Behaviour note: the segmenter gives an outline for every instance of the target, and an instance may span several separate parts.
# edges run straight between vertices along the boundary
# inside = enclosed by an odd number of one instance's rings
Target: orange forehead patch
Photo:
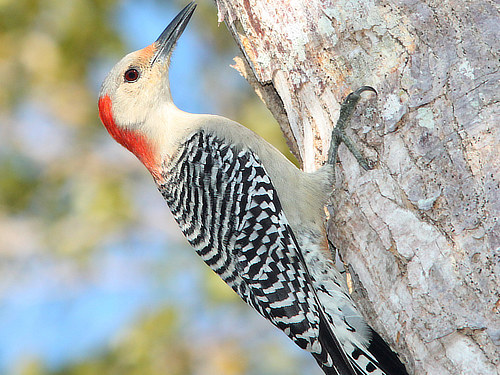
[[[155,43],[152,44],[138,51],[138,60],[140,61],[141,65],[149,63],[152,57],[156,50]]]
[[[109,95],[105,95],[100,98],[98,103],[100,119],[110,135],[120,144],[133,153],[146,167],[154,177],[160,177],[159,162],[156,157],[156,153],[152,144],[148,140],[145,135],[133,130],[120,128],[115,122],[112,113],[112,103]]]

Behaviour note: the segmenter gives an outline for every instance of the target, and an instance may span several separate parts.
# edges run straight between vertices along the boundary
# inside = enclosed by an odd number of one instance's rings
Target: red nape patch
[[[112,104],[109,95],[105,95],[99,99],[98,105],[100,118],[110,135],[119,143],[137,156],[137,157],[148,169],[154,176],[159,176],[159,164],[156,159],[153,147],[144,135],[138,132],[127,129],[123,129],[117,126],[112,115]]]

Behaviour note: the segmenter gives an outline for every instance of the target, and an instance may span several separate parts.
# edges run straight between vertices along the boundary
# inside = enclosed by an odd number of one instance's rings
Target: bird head
[[[140,50],[130,53],[120,60],[111,70],[102,85],[98,103],[100,119],[112,137],[119,143],[135,154],[154,176],[158,173],[160,160],[156,147],[155,140],[159,134],[151,134],[154,130],[150,123],[165,106],[173,105],[169,86],[168,73],[170,58],[175,45],[188,23],[196,7],[194,0],[184,8],[165,29],[154,43]]]

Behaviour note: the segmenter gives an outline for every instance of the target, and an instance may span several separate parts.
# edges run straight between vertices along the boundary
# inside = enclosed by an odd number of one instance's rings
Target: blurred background
[[[99,122],[96,105],[100,84],[109,70],[124,54],[151,44],[186,2],[145,0],[0,0],[0,374],[15,375],[84,374],[140,374],[151,375],[214,374],[219,375],[320,374],[314,362],[281,333],[240,301],[238,297],[209,270],[182,237],[151,177],[135,157],[112,140]],[[170,73],[172,94],[178,106],[185,111],[221,114],[248,125],[285,152],[286,147],[278,126],[247,84],[230,65],[238,52],[224,24],[218,25],[215,6],[212,1],[200,0],[196,13],[174,52]]]

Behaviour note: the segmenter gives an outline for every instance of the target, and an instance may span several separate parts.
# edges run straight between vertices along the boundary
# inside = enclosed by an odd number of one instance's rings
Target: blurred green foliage
[[[9,276],[11,262],[27,254],[34,257],[47,253],[81,264],[104,242],[131,230],[139,219],[143,203],[134,196],[135,181],[142,180],[153,183],[136,160],[114,145],[97,119],[95,75],[103,61],[116,60],[126,52],[127,47],[118,30],[115,19],[120,2],[115,0],[0,0],[0,163],[0,278]],[[173,305],[142,317],[114,340],[110,348],[98,351],[91,358],[57,369],[49,369],[39,360],[26,360],[16,367],[21,375],[59,375],[116,374],[175,375],[200,373],[200,366],[206,366],[206,374],[231,375],[252,373],[249,356],[240,343],[225,339],[206,343],[184,336],[179,326],[179,314]],[[247,124],[284,152],[288,151],[278,126],[250,89],[243,91],[220,94],[218,105],[223,114]],[[205,65],[210,70],[219,63],[218,56],[235,52],[235,47],[224,25],[217,25],[216,9],[211,2],[200,2],[193,24],[214,51]],[[241,303],[230,289],[207,270],[205,290],[214,304]],[[274,368],[290,374],[299,373],[284,351],[264,347],[263,351],[276,351]],[[199,74],[206,79],[206,87],[212,86],[223,77],[208,71]]]
[[[8,155],[0,160],[0,176],[2,176],[0,180],[0,208],[4,213],[13,215],[24,211],[28,209],[28,205],[37,189],[40,182],[38,171],[30,160],[20,154],[16,155]]]

